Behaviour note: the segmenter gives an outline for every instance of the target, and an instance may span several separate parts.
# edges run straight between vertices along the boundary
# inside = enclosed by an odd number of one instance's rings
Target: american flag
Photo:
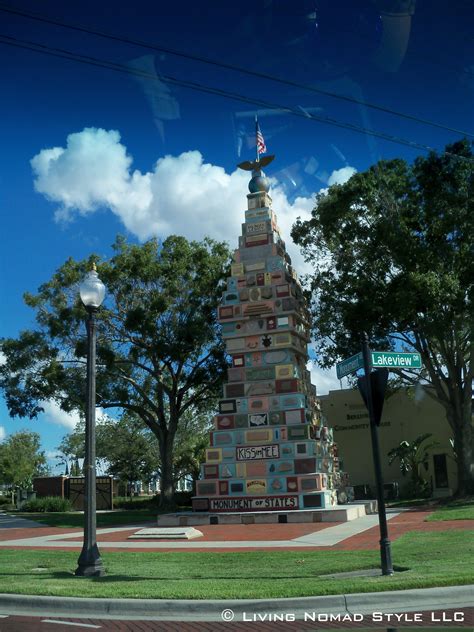
[[[264,154],[267,150],[264,138],[260,129],[259,124],[257,118],[256,119],[256,137],[257,151],[257,155]]]

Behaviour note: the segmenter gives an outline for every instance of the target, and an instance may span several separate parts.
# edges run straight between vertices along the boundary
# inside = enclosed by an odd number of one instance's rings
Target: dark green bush
[[[154,509],[158,509],[159,496],[140,496],[136,497],[114,497],[113,502],[114,509],[138,510],[143,509],[143,510]]]
[[[431,490],[430,486],[428,482],[423,480],[418,481],[420,482],[414,483],[411,480],[402,486],[400,497],[405,499],[429,498],[431,495]]]
[[[160,498],[159,493],[153,496],[121,497],[114,497],[113,503],[114,509],[138,510],[142,509],[147,510],[157,510],[159,506]],[[175,492],[175,503],[177,508],[191,508],[191,498],[193,494],[192,492]]]
[[[38,498],[29,501],[23,505],[22,510],[26,512],[63,512],[72,511],[73,507],[69,499],[53,496]]]
[[[11,503],[11,495],[7,496],[0,495],[0,507],[2,507],[5,505],[10,505]]]
[[[180,492],[176,492],[175,497],[175,499],[177,506],[182,507],[190,507],[191,505],[191,499],[194,494],[190,491],[182,491]]]

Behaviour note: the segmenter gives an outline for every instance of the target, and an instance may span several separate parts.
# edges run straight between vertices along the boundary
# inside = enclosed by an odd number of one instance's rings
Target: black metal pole
[[[392,564],[390,539],[389,541],[384,497],[382,471],[381,466],[377,424],[375,422],[371,383],[370,378],[371,365],[370,352],[367,333],[364,332],[362,338],[362,349],[364,364],[364,370],[366,378],[367,398],[367,404],[369,415],[373,457],[376,483],[380,536],[380,548],[382,572],[383,575],[391,575],[394,573]]]
[[[75,572],[75,576],[103,576],[105,573],[96,540],[96,471],[95,436],[96,381],[96,350],[94,308],[88,307],[87,332],[88,347],[87,360],[87,400],[85,434],[85,462],[84,467],[85,473],[84,520],[84,538],[82,551],[78,559],[78,567]]]

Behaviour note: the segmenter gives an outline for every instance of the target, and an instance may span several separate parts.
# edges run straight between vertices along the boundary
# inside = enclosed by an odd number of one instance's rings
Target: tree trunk
[[[462,411],[459,419],[454,419],[456,426],[454,434],[454,449],[456,454],[458,481],[458,487],[455,495],[461,497],[474,493],[473,448],[472,410],[472,406],[468,404]]]
[[[166,437],[160,443],[161,468],[160,491],[160,501],[159,505],[160,509],[173,509],[175,505],[174,495],[175,493],[173,475],[173,448],[174,436],[167,433]]]
[[[453,445],[457,467],[458,485],[454,496],[462,497],[474,492],[473,450],[472,405],[470,401],[464,401],[463,404],[457,407],[446,407],[447,411],[447,418],[453,432],[454,446]]]

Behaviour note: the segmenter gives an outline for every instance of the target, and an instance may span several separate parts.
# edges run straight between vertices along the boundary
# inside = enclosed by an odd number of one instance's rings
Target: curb
[[[382,613],[399,613],[456,608],[472,608],[474,604],[474,585],[384,592],[312,597],[253,600],[161,600],[81,598],[0,594],[0,614],[43,616],[48,615],[57,617],[115,619],[131,620],[136,619],[162,621],[241,621],[245,613],[249,613],[290,612],[298,619],[302,619],[307,612],[329,615],[368,614],[376,611]],[[229,618],[224,618],[223,611],[230,612]]]

